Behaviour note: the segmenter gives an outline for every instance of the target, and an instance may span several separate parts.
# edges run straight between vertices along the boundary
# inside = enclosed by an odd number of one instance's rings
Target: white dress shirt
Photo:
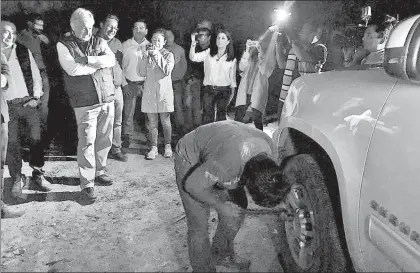
[[[139,67],[139,59],[143,59],[143,54],[146,50],[146,46],[151,44],[146,38],[140,43],[136,42],[134,38],[126,40],[122,45],[122,49],[123,57],[122,64],[123,74],[124,72],[123,83],[127,79],[131,81],[145,81],[145,75],[139,75],[140,70]]]
[[[210,49],[206,50],[198,53],[196,53],[192,56],[191,61],[196,62],[204,62],[204,76],[203,85],[208,86],[208,85],[217,86],[229,86],[233,88],[237,87],[236,80],[236,58],[229,62],[227,60],[226,62],[227,56],[225,53],[218,61],[216,55],[212,57],[210,54]]]
[[[67,47],[62,43],[58,41],[57,48],[58,58],[61,66],[66,73],[70,76],[75,76],[90,75],[94,73],[99,69],[104,68],[109,68],[115,66],[115,56],[114,54],[106,42],[100,44],[103,47],[100,52],[105,52],[105,55],[97,56],[87,56],[88,63],[84,64],[76,63],[74,57],[70,53]]]
[[[10,72],[10,76],[8,84],[8,91],[4,95],[5,100],[12,100],[18,98],[22,98],[30,95],[29,94],[21,68],[16,53],[16,45],[13,45],[12,51],[9,59],[7,61],[7,56],[2,52],[2,58],[6,59],[9,67]],[[32,73],[33,85],[33,96],[40,98],[43,94],[43,90],[42,79],[38,67],[32,54],[28,48],[29,53],[30,63]]]

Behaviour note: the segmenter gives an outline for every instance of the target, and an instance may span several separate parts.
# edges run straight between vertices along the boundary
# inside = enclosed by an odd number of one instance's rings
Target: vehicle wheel
[[[285,272],[348,272],[351,267],[347,261],[344,248],[341,244],[339,232],[334,215],[333,207],[326,184],[326,180],[323,176],[320,168],[316,160],[310,155],[306,154],[302,154],[291,157],[284,166],[283,174],[286,183],[290,185],[291,189],[285,200],[286,205],[291,212],[291,216],[284,222],[279,222],[279,228],[276,240],[278,244],[277,248],[279,261]]]

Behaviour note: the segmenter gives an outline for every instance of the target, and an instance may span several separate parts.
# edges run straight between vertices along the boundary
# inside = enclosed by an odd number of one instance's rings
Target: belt
[[[127,79],[125,80],[129,83],[131,83],[139,85],[143,85],[145,81],[144,80],[142,81],[131,81]]]
[[[8,104],[11,105],[23,104],[28,102],[32,100],[38,100],[38,99],[34,97],[27,96],[23,98],[17,98],[10,100],[7,101]]]
[[[207,85],[204,87],[207,87],[214,90],[215,89],[230,89],[230,86],[219,86]]]

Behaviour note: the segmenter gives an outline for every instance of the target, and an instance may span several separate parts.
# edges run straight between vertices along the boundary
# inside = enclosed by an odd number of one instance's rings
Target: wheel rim
[[[288,206],[292,213],[292,216],[285,221],[285,228],[287,240],[291,254],[297,265],[304,270],[311,268],[315,261],[315,253],[317,246],[318,238],[317,238],[313,207],[306,190],[301,184],[296,183],[292,185],[290,192],[287,197],[286,201]]]

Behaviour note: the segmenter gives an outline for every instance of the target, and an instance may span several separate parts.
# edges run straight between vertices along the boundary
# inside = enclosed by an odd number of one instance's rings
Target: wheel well
[[[340,195],[338,181],[334,167],[334,166],[327,152],[316,142],[308,136],[292,128],[288,128],[286,133],[287,135],[283,146],[278,148],[279,155],[282,160],[280,165],[281,169],[290,157],[300,154],[308,154],[312,155],[319,165],[321,169],[323,177],[326,179],[326,184],[333,206],[335,218],[340,235],[341,244],[344,250],[345,255],[351,266],[350,271],[354,272],[354,270],[348,250],[345,236],[343,219],[341,205]]]

